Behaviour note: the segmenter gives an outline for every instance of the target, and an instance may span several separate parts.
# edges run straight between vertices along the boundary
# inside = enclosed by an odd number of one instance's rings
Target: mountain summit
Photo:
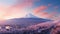
[[[29,13],[30,14],[28,14],[23,18],[38,18],[38,17],[34,15]]]

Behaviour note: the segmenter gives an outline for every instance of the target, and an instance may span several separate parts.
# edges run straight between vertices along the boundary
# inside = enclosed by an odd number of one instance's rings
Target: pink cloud
[[[45,10],[49,7],[45,6],[42,6],[38,7],[33,10],[34,14],[42,18],[51,18],[56,15],[57,12],[53,12],[49,14],[48,12],[44,12],[44,10]]]
[[[24,8],[31,7],[32,7],[34,1],[32,0],[25,0],[21,3],[18,2],[17,4],[13,5],[12,5],[6,9],[4,14],[3,17],[4,15],[3,19],[5,16],[6,20],[8,18],[9,19],[10,18],[21,17],[25,15],[26,13],[24,9]]]
[[[33,0],[23,0],[22,3],[19,3],[19,0],[16,1],[18,1],[17,4],[13,5],[11,5],[8,9],[8,11],[11,11],[16,8],[17,10],[20,9],[27,8],[28,7],[32,7],[33,3]]]
[[[55,16],[56,14],[56,12],[52,12],[52,13],[45,15],[48,17],[46,18],[51,18]]]
[[[18,5],[28,6],[31,7],[33,5],[34,1],[35,0],[22,0],[21,4],[19,1],[20,0],[16,0],[18,1],[17,4]]]
[[[42,13],[41,16],[43,16],[43,17],[51,19],[52,18],[53,20],[53,17],[58,13],[54,12],[51,12],[50,14],[46,12]]]
[[[26,6],[31,7],[34,5],[34,2],[37,2],[41,0],[22,0],[22,2],[19,0],[17,0],[17,5],[22,5],[28,7]]]
[[[47,9],[49,7],[45,6],[40,6],[36,8],[32,11],[35,13],[39,13],[42,12],[42,11]]]
[[[7,13],[10,11],[10,12],[14,9],[16,8],[17,10],[20,9],[27,8],[28,7],[32,7],[34,2],[34,0],[22,0],[21,4],[19,0],[17,0],[17,4],[13,5],[8,8]],[[21,12],[21,11],[20,10],[20,12]]]
[[[6,9],[5,8],[5,11],[3,7],[2,10],[4,10],[4,13],[5,12],[3,16],[5,16],[2,18],[6,17],[4,18],[10,18],[11,16],[11,18],[24,16],[23,13],[26,14],[25,10],[24,9],[24,8],[31,7],[32,7],[33,3],[33,1],[31,0],[23,0],[25,1],[19,4],[18,3],[14,5],[12,5]]]

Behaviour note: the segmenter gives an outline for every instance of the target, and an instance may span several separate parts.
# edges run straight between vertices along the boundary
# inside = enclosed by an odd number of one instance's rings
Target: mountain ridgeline
[[[39,18],[17,18],[13,19],[7,20],[6,19],[5,24],[17,24],[23,26],[28,26],[37,24],[49,21],[51,21],[51,20]]]
[[[48,19],[39,18],[31,14],[27,15],[29,17],[24,18],[17,18],[6,20],[5,20],[3,24],[9,24],[16,25],[14,24],[18,25],[26,27],[25,26],[35,25],[41,23],[47,22],[48,21],[52,21]],[[33,18],[34,17],[36,18]]]

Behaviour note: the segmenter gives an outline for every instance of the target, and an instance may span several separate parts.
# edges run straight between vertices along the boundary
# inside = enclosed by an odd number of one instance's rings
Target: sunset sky
[[[7,19],[20,18],[24,17],[28,14],[30,13],[38,17],[39,18],[45,18],[52,19],[56,19],[60,18],[60,0],[0,0],[0,20],[4,20],[5,19],[6,20]]]

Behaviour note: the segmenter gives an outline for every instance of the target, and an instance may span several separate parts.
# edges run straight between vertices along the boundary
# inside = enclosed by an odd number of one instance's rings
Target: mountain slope
[[[28,26],[37,24],[49,21],[51,21],[51,20],[39,18],[16,18],[14,19],[7,20],[6,19],[5,24],[14,24],[12,25],[17,24],[21,26]]]

